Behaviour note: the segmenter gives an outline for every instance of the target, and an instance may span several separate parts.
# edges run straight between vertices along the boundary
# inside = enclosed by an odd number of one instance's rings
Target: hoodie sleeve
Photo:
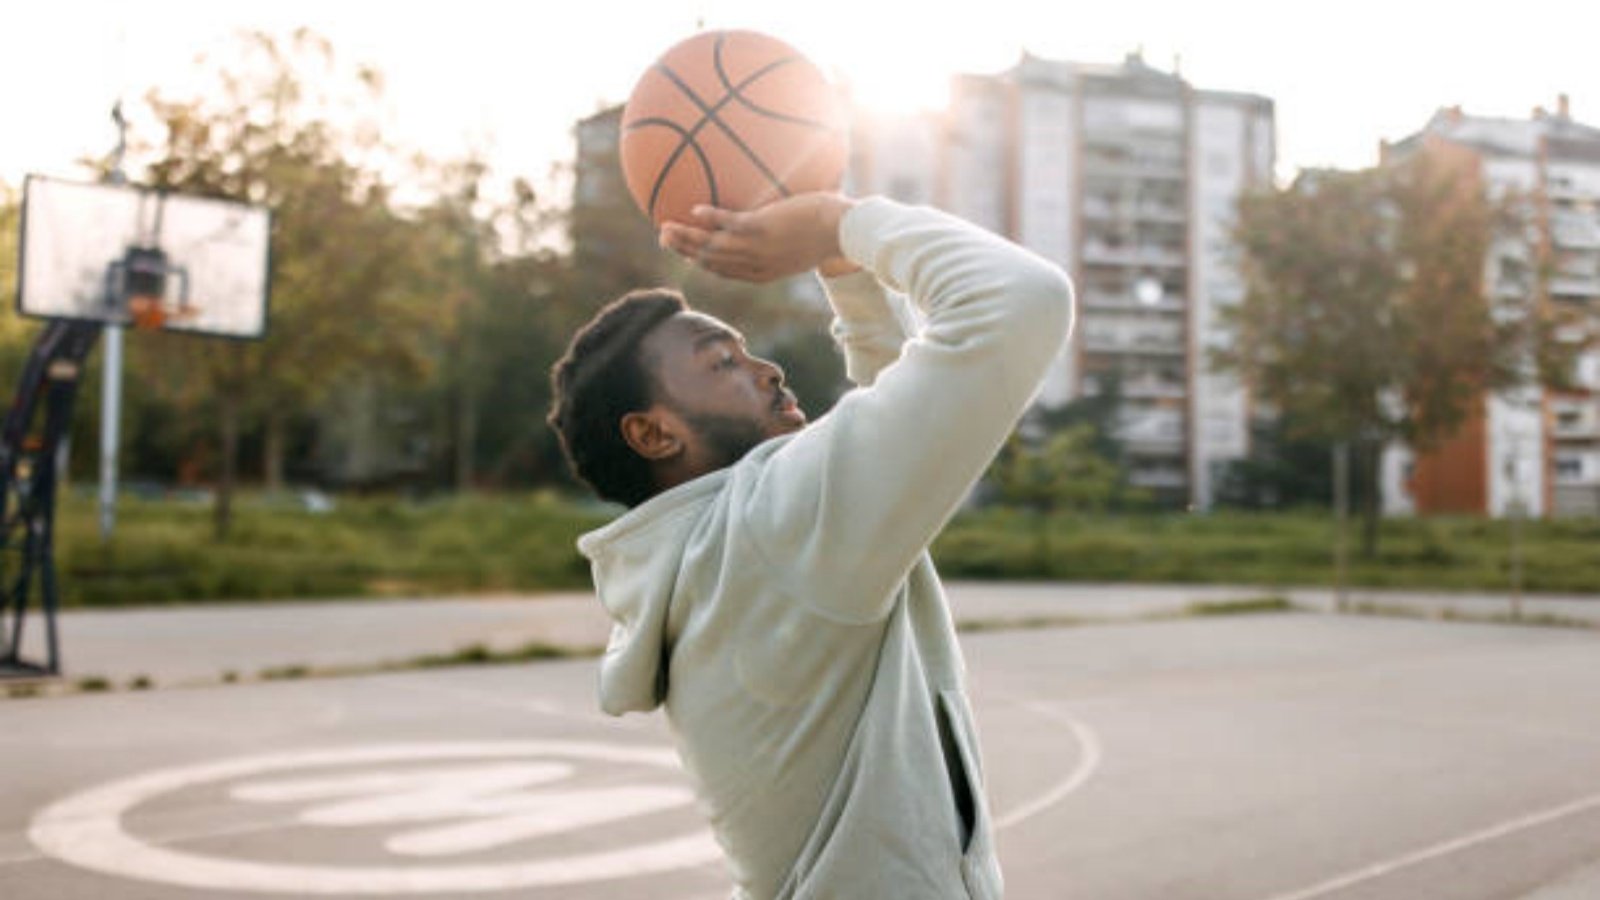
[[[867,270],[822,280],[834,316],[829,331],[844,355],[847,378],[856,386],[870,386],[878,372],[898,359],[904,342],[915,329],[914,317],[901,296],[885,292],[877,277]]]
[[[858,341],[853,379],[868,386],[847,393],[832,410],[773,454],[743,501],[748,534],[792,595],[838,621],[870,621],[888,614],[896,585],[958,507],[1025,410],[1070,331],[1073,315],[1072,287],[1060,268],[990,233],[944,213],[876,198],[858,203],[840,222],[843,251],[890,289],[905,293],[925,319],[924,327],[900,349],[898,360],[886,350],[889,318],[881,307],[869,320],[841,312],[847,355]],[[877,329],[878,340],[868,341],[857,321]]]

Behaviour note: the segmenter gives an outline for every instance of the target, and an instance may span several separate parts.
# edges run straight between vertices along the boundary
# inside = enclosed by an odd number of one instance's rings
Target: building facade
[[[1556,340],[1580,342],[1600,314],[1600,129],[1573,120],[1564,96],[1552,113],[1539,108],[1527,121],[1471,116],[1456,108],[1441,110],[1417,133],[1383,149],[1384,163],[1399,161],[1419,152],[1446,152],[1467,158],[1490,199],[1514,198],[1525,213],[1525,226],[1497,234],[1484,261],[1485,284],[1496,316],[1514,320],[1543,310],[1592,324],[1553,335]],[[1390,448],[1384,470],[1388,512],[1553,515],[1600,515],[1600,350],[1578,352],[1568,390],[1547,390],[1532,386],[1487,396],[1460,431],[1435,450],[1419,456],[1402,447]]]
[[[1071,272],[1080,292],[1080,316],[1074,339],[1056,363],[1037,401],[1052,407],[1112,389],[1120,393],[1119,436],[1128,456],[1129,480],[1174,506],[1210,507],[1220,471],[1248,453],[1250,402],[1238,379],[1211,364],[1210,351],[1228,340],[1224,311],[1243,300],[1244,286],[1231,249],[1230,231],[1239,194],[1271,185],[1275,159],[1273,102],[1257,95],[1201,90],[1131,54],[1121,65],[1097,66],[1027,57],[1000,75],[958,75],[942,123],[926,118],[857,123],[853,181],[859,190],[931,202],[1033,249]]]

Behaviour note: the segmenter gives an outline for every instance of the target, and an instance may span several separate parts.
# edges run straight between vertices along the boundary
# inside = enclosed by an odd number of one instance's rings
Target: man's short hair
[[[551,367],[552,405],[546,421],[557,433],[566,459],[573,472],[602,498],[634,507],[655,495],[656,489],[650,464],[624,441],[620,424],[623,415],[646,409],[651,403],[653,378],[640,354],[640,344],[653,328],[689,306],[679,292],[668,289],[635,290],[608,304],[575,333],[564,356]]]

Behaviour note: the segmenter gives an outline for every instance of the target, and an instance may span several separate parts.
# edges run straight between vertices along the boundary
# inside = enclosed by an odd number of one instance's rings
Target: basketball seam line
[[[671,120],[657,117],[648,117],[628,124],[628,129],[646,125],[661,125],[679,134],[682,140],[663,166],[652,189],[647,212],[652,218],[665,178],[680,157],[685,147],[691,149],[699,160],[709,185],[711,205],[718,206],[718,194],[714,171],[704,151],[694,140],[694,132],[686,129]]]
[[[735,86],[727,74],[722,57],[723,40],[719,39],[714,49],[714,69],[723,86],[729,93],[729,97],[754,112],[768,117],[798,125],[825,131],[834,131],[826,122],[787,114],[768,109],[742,95],[741,90],[757,77],[766,74],[771,68],[794,61],[798,58],[793,56],[781,59],[770,66],[760,70],[743,84]]]
[[[713,105],[709,105],[675,72],[662,62],[654,67],[670,80],[702,113],[701,119],[687,131],[664,120],[646,119],[629,123],[624,127],[628,131],[645,124],[665,124],[682,135],[683,139],[664,163],[654,183],[646,212],[652,219],[664,182],[686,146],[693,148],[701,160],[707,178],[713,205],[717,205],[717,189],[714,171],[694,138],[708,122],[714,123],[778,190],[785,198],[792,193],[756,153],[716,113],[729,103],[737,100],[759,112],[763,112],[739,92],[776,69],[802,58],[797,55],[780,58],[753,72],[737,85],[733,85],[726,76],[721,63],[721,51],[726,37],[719,34],[714,50],[714,63],[720,79],[730,92]],[[826,127],[807,122],[800,122],[811,127]]]
[[[658,64],[657,68],[685,94],[701,111],[702,117],[689,131],[685,141],[670,156],[658,176],[656,189],[652,191],[652,200],[649,212],[653,217],[655,204],[660,188],[681,154],[685,144],[699,146],[693,139],[706,124],[713,123],[745,154],[764,176],[774,183],[786,197],[789,193],[764,163],[727,124],[720,119],[717,112],[733,100],[736,95],[730,94],[722,98],[715,105],[708,105],[679,75],[664,64]],[[745,86],[794,58],[785,58],[771,63],[749,76],[739,87]],[[714,171],[707,170],[713,196],[717,194],[715,183]]]

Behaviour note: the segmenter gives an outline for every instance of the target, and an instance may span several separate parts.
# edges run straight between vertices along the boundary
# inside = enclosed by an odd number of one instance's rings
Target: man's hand
[[[839,241],[839,221],[855,202],[839,194],[809,193],[787,198],[749,212],[736,212],[705,206],[693,208],[694,224],[667,222],[661,228],[659,243],[717,275],[761,284],[819,267],[826,276],[844,275],[858,268],[842,257]]]

